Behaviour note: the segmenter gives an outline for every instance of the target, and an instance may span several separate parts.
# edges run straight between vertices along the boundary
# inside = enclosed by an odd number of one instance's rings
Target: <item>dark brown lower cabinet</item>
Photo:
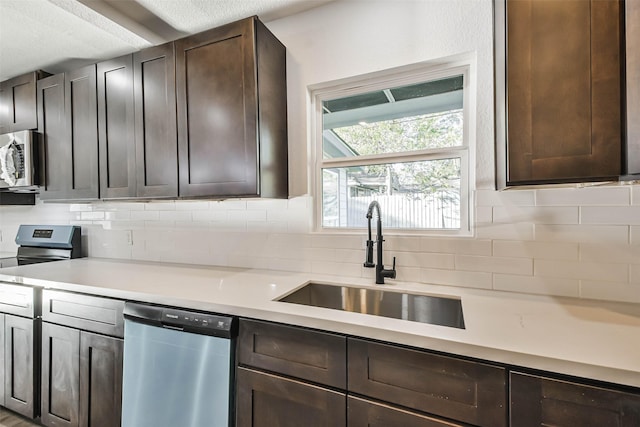
[[[34,337],[37,326],[37,320],[5,314],[0,316],[3,317],[4,329],[4,337],[0,341],[4,341],[4,406],[11,410],[30,418],[34,418],[35,404],[34,361],[36,356],[34,348]]]
[[[388,427],[392,426],[405,427],[464,427],[464,425],[427,416],[423,414],[416,413],[379,403],[356,397],[349,396],[347,402],[347,420],[349,427]]]
[[[337,427],[346,426],[346,394],[294,380],[248,369],[239,367],[237,371],[237,427]]]
[[[348,387],[349,391],[424,412],[479,426],[492,427],[507,426],[506,405],[506,370],[502,367],[435,354],[415,349],[410,349],[388,344],[384,344],[353,338],[348,338]]]
[[[516,372],[510,372],[511,427],[538,427],[542,426],[573,427],[577,426],[586,427],[635,427],[640,426],[640,395],[609,389]]]
[[[42,376],[41,421],[44,426],[93,427],[120,427],[123,341],[118,338],[104,336],[44,322],[42,328]]]

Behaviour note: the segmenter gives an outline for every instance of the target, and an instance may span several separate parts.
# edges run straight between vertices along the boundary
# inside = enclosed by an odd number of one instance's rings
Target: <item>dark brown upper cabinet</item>
[[[133,57],[135,106],[135,143],[136,151],[137,197],[149,198],[178,197],[178,171],[175,92],[175,67],[174,44],[169,43],[164,45],[154,47],[135,53]]]
[[[636,0],[627,0],[625,4],[626,54],[626,151],[625,165],[627,169],[622,172],[633,177],[633,179],[640,179],[640,2]]]
[[[40,199],[48,201],[86,200],[96,200],[99,196],[98,167],[97,100],[96,77],[96,65],[91,65],[70,72],[49,77],[38,81],[37,88],[39,127],[38,131],[41,135],[41,168],[42,184],[40,190]]]
[[[0,82],[0,134],[38,128],[36,93],[36,84],[37,80],[49,75],[41,71],[36,71],[30,73],[15,77],[6,81]]]
[[[617,179],[622,172],[622,159],[624,126],[624,3],[618,0],[567,1],[559,0],[495,0],[496,116],[496,144],[497,184],[499,188],[514,185]]]
[[[128,55],[102,62],[97,64],[99,159],[100,193],[102,199],[115,199],[132,198],[136,196],[136,169],[134,127],[133,56]]]
[[[181,197],[263,197],[284,198],[288,197],[285,48],[255,16],[175,41],[178,125],[179,169],[179,193]]]

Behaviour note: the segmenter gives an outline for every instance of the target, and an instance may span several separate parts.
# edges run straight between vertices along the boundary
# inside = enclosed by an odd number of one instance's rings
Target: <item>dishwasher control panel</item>
[[[234,317],[202,312],[198,312],[175,308],[127,302],[125,305],[124,314],[126,318],[157,326],[202,334],[231,338],[237,336],[237,319]]]

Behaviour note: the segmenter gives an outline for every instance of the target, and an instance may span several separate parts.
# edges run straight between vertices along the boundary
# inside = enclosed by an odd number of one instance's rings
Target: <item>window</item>
[[[381,204],[384,228],[405,231],[430,231],[436,234],[470,234],[469,195],[470,175],[468,123],[469,65],[459,65],[435,68],[428,65],[390,72],[312,89],[312,98],[315,105],[315,151],[316,223],[319,230],[346,230],[367,227],[366,213],[370,202],[376,200]]]

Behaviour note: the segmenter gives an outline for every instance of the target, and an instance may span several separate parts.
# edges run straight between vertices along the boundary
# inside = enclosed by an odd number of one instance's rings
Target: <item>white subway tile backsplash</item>
[[[150,221],[159,220],[159,212],[157,211],[131,211],[130,214],[130,220],[145,221]]]
[[[446,269],[455,269],[454,257],[456,257],[452,254],[427,253],[405,252],[395,252],[390,256],[385,257],[390,259],[389,265],[391,265],[393,256],[396,256],[396,263],[399,269],[406,267],[431,268]]]
[[[213,210],[243,210],[247,208],[247,202],[243,200],[224,200],[220,201],[211,201],[209,208]]]
[[[629,206],[625,207],[581,207],[581,223],[586,224],[607,224],[630,225],[640,225],[640,206]]]
[[[343,277],[361,277],[361,272],[362,264],[356,263],[329,262],[312,260],[311,263],[311,273],[324,274],[339,275]]]
[[[227,218],[227,212],[220,210],[215,211],[205,210],[192,211],[192,219],[195,221],[225,221]]]
[[[112,211],[104,211],[104,219],[110,221],[128,220],[131,218],[130,211],[126,210],[116,210]]]
[[[493,222],[493,206],[477,206],[475,212],[475,219],[476,223],[489,223]]]
[[[620,263],[592,262],[545,260],[541,259],[534,262],[534,275],[544,277],[567,278],[589,280],[598,280],[612,282],[628,282],[629,278],[628,265]]]
[[[94,220],[101,220],[105,219],[105,213],[103,212],[97,211],[99,212],[91,211],[83,211],[81,212],[80,213],[80,220],[85,220],[85,221],[89,220],[93,221]]]
[[[72,212],[83,212],[92,211],[93,209],[93,205],[91,204],[70,204],[69,207],[69,211]]]
[[[397,270],[396,280],[400,281],[409,282],[421,282],[422,272],[421,268],[411,267],[404,267],[401,269]]]
[[[475,255],[491,255],[491,240],[487,239],[461,238],[442,238],[424,237],[420,239],[420,249],[422,252],[445,253]]]
[[[175,202],[175,210],[182,211],[198,211],[209,210],[210,206],[209,201],[182,201],[178,202]]]
[[[493,255],[500,257],[512,257],[535,258],[562,260],[578,260],[579,250],[579,244],[571,242],[552,242],[530,241],[523,241],[493,240]]]
[[[493,223],[522,223],[545,224],[578,224],[579,216],[579,209],[576,207],[534,207],[512,206],[498,206],[493,208]]]
[[[144,204],[144,209],[147,211],[171,211],[176,210],[176,203],[173,201],[153,201]]]
[[[336,249],[334,253],[335,253],[335,260],[337,260],[348,263],[364,263],[365,257],[365,250],[343,249]],[[315,251],[320,248],[314,248]]]
[[[314,234],[311,241],[312,247],[338,248],[356,249],[360,249],[364,250],[365,246],[366,236],[363,234],[362,236],[356,235],[342,235],[338,234],[332,235],[318,234]]]
[[[262,232],[279,232],[277,233],[287,232],[288,228],[288,223],[285,221],[258,221],[249,220],[246,225],[247,225],[247,232],[253,232],[257,231]]]
[[[620,205],[629,205],[630,201],[630,192],[628,187],[577,187],[575,188],[549,189],[543,189],[537,190],[536,199],[536,205],[541,206],[597,206]]]
[[[477,224],[475,230],[477,238],[488,239],[524,240],[534,240],[534,224],[530,223],[501,223],[493,224]]]
[[[475,196],[477,206],[507,206],[512,205],[527,206],[531,206],[535,205],[535,190],[511,190],[505,191],[481,190],[477,190]]]
[[[192,213],[189,211],[164,210],[163,210],[158,212],[158,219],[161,221],[188,221],[192,219]]]
[[[500,274],[495,274],[493,277],[493,289],[501,291],[518,292],[541,294],[549,294],[570,297],[579,297],[579,280],[573,279],[516,275]]]
[[[485,256],[457,255],[455,258],[455,267],[457,270],[490,272],[498,273],[515,274],[529,275],[533,274],[533,260],[524,258]]]
[[[584,262],[606,262],[630,264],[636,263],[640,265],[640,246],[635,245],[608,243],[586,243],[584,244],[580,244],[580,260]]]
[[[601,187],[496,191],[485,189],[476,191],[474,231],[477,237],[449,237],[385,234],[384,264],[390,267],[393,255],[397,257],[398,280],[529,293],[628,301],[633,299],[640,287],[640,186]],[[308,195],[285,200],[236,199],[221,201],[100,202],[71,204],[46,204],[39,202],[35,207],[7,206],[0,208],[1,250],[15,250],[14,236],[20,223],[80,224],[89,256],[258,268],[340,275],[346,277],[361,277],[373,282],[375,271],[364,266],[366,232],[339,234],[317,233],[312,230],[313,198]],[[127,242],[127,232],[132,232],[133,242]]]
[[[394,251],[415,252],[420,252],[422,244],[421,243],[420,237],[416,236],[407,237],[401,236],[386,235],[384,238],[384,250]]]
[[[234,210],[236,209],[227,211],[228,219],[231,220],[257,221],[266,221],[266,210]]]
[[[535,227],[535,240],[544,241],[559,241],[583,243],[596,243],[600,242],[619,243],[629,243],[629,226],[603,225],[547,225],[537,224]]]
[[[250,200],[246,202],[246,210],[269,210],[280,211],[287,210],[289,205],[288,200],[284,199],[264,199],[260,200]]]
[[[474,272],[454,270],[428,269],[421,269],[421,282],[432,284],[435,284],[475,288],[492,289],[492,274],[485,272]]]

